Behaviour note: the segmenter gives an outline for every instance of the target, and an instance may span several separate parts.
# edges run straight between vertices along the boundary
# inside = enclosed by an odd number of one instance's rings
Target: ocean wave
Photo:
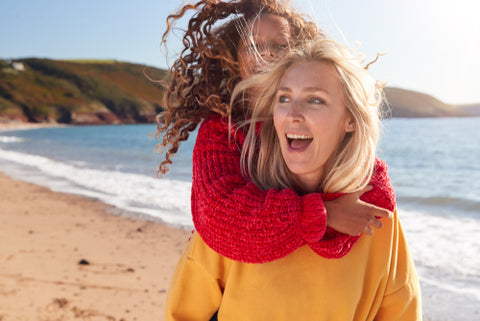
[[[463,279],[466,283],[471,282],[476,284],[480,284],[480,271],[478,268],[480,265],[480,239],[476,236],[480,234],[480,221],[476,219],[468,217],[443,216],[437,216],[432,213],[421,211],[415,211],[399,208],[398,213],[404,229],[406,237],[417,267],[424,271],[424,274],[433,277],[437,280],[450,280],[449,284],[454,283],[459,284]]]
[[[54,191],[82,195],[98,199],[105,203],[113,205],[122,210],[147,215],[173,225],[185,227],[191,227],[190,198],[191,182],[163,178],[159,179],[139,174],[100,170],[88,168],[81,168],[72,164],[63,163],[45,157],[0,149],[0,160],[16,163],[16,168],[3,166],[1,170],[15,174],[16,178],[29,181],[36,184],[48,187]]]
[[[440,196],[424,197],[401,196],[397,196],[397,203],[407,205],[410,207],[415,207],[438,208],[441,213],[468,213],[473,214],[473,217],[480,219],[480,200],[476,199],[469,199],[465,197]]]
[[[419,277],[422,293],[424,311],[429,311],[430,320],[446,320],[459,321],[476,319],[464,316],[478,315],[480,303],[480,252],[480,240],[477,236],[480,232],[480,221],[469,217],[445,217],[419,210],[407,210],[400,207],[398,212]],[[456,309],[451,310],[453,306],[461,306],[461,315]]]

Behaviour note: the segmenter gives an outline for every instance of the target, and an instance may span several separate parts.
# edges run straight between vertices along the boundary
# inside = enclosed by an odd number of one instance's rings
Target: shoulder
[[[388,168],[387,164],[384,160],[380,159],[377,155],[377,157],[375,157],[374,170],[374,175],[377,174],[383,173],[387,174]]]
[[[223,117],[217,114],[213,114],[208,117],[202,122],[198,131],[197,138],[197,142],[210,141],[216,141],[225,142],[232,141],[236,142],[236,145],[243,145],[245,138],[245,134],[243,130],[234,125],[234,121],[230,122],[227,117]]]
[[[392,184],[388,175],[388,170],[387,163],[376,156],[373,172],[369,183],[373,188],[372,190],[362,195],[361,199],[369,203],[382,207],[391,211],[395,210],[395,196]]]
[[[207,134],[209,133],[218,131],[223,132],[223,131],[228,130],[228,119],[217,114],[214,114],[210,116],[203,120],[200,126],[198,135]]]
[[[388,168],[387,163],[383,160],[377,157],[376,156],[372,175],[370,182],[371,185],[378,185],[386,187],[390,189],[392,188],[388,174]]]
[[[186,255],[189,259],[193,261],[198,265],[203,267],[210,274],[218,278],[223,278],[228,271],[231,265],[232,261],[216,252],[207,245],[200,236],[197,232],[194,232],[190,241],[189,245],[186,250]]]

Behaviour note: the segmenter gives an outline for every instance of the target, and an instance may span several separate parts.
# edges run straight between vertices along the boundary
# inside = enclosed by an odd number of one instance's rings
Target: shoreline
[[[119,215],[114,207],[86,197],[54,192],[45,187],[13,179],[0,171],[0,223],[3,228],[0,252],[0,320],[83,320],[87,319],[110,320],[164,320],[164,304],[169,282],[175,266],[189,239],[191,231],[183,230],[161,223]]]
[[[66,127],[70,125],[55,123],[41,123],[19,122],[21,121],[4,122],[0,121],[0,132],[19,130],[25,130],[41,128]]]

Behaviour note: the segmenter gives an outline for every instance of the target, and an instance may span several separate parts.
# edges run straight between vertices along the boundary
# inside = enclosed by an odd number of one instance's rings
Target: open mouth
[[[299,151],[306,149],[311,142],[313,141],[313,137],[311,136],[302,135],[296,134],[286,134],[286,137],[288,145],[292,150]]]

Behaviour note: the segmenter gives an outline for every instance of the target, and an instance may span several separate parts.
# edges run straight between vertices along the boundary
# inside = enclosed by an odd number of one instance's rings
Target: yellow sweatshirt
[[[373,236],[362,235],[351,251],[341,259],[326,259],[316,254],[307,246],[303,246],[284,258],[264,264],[252,264],[236,262],[219,255],[208,247],[199,235],[195,233],[179,262],[169,288],[166,306],[166,320],[197,320],[208,321],[218,309],[218,321],[262,320],[275,321],[289,320],[356,321],[392,321],[399,320],[412,321],[421,320],[421,299],[419,285],[413,262],[396,212],[393,219],[383,219],[383,229],[377,230]]]

